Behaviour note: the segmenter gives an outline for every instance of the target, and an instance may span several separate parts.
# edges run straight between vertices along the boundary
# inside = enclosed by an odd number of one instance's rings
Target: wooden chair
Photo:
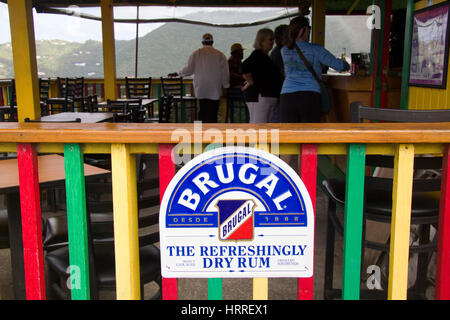
[[[128,99],[133,99],[137,98],[146,99],[150,99],[151,97],[152,79],[151,77],[145,78],[133,78],[125,77],[125,81],[126,97]]]
[[[50,97],[50,92],[51,82],[50,78],[39,78],[39,92],[40,98],[41,116],[45,116],[50,114],[48,107],[47,101]]]
[[[437,229],[439,210],[439,199],[431,195],[430,192],[440,191],[441,182],[439,172],[442,166],[442,157],[424,157],[416,156],[414,160],[415,176],[413,180],[413,192],[411,212],[411,225],[419,225],[418,243],[410,246],[410,253],[419,253],[415,286],[408,290],[408,297],[415,299],[424,299],[427,285],[427,268],[432,255],[436,248],[436,240],[430,241],[430,226],[433,225]],[[364,260],[365,249],[380,250],[381,254],[379,260],[387,256],[390,249],[389,242],[377,242],[366,238],[366,225],[369,221],[373,221],[390,224],[391,220],[393,178],[373,176],[366,176],[364,187],[363,239],[362,256]],[[335,253],[335,234],[343,235],[343,228],[341,210],[345,205],[345,178],[341,179],[332,178],[324,180],[322,184],[328,197],[328,216],[326,249],[324,293],[324,299],[340,298],[341,290],[333,287],[333,277]],[[361,122],[365,120],[395,122],[433,122],[450,121],[450,110],[433,110],[427,111],[382,109],[365,107],[359,102],[353,102],[351,106],[351,118],[353,122]],[[366,166],[381,168],[394,168],[394,156],[374,155],[367,155],[366,160]],[[388,293],[384,290],[361,290],[361,299],[380,298],[386,298]],[[383,278],[382,285],[386,288],[385,280]],[[366,271],[362,270],[360,274],[364,275]]]
[[[197,101],[195,97],[185,95],[184,90],[183,77],[160,77],[161,83],[162,92],[164,96],[172,96],[172,100],[174,104],[175,122],[179,122],[179,118],[178,111],[182,112],[181,113],[181,122],[187,122],[186,115],[186,110],[190,109],[191,118],[191,122],[197,119]],[[189,108],[185,107],[189,104]]]
[[[46,103],[47,105],[48,115],[60,112],[64,112],[73,111],[73,101],[71,97],[68,93],[71,90],[66,90],[67,86],[67,78],[63,79],[59,77],[57,79],[57,85],[60,97],[53,97],[47,98]]]

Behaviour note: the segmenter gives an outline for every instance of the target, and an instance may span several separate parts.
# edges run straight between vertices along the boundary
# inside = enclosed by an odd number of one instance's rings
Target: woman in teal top
[[[350,69],[348,63],[340,59],[335,58],[330,52],[320,45],[309,43],[310,33],[311,28],[309,24],[309,20],[303,16],[298,16],[291,21],[289,27],[289,38],[288,45],[280,49],[284,64],[285,78],[281,91],[280,102],[281,122],[287,123],[298,122],[320,122],[321,108],[320,85],[304,63],[295,48],[296,43],[304,55],[319,77],[321,76],[323,66],[327,66],[339,71],[345,71]]]

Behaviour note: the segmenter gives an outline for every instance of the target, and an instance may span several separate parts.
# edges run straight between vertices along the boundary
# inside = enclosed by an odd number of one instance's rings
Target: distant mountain
[[[254,27],[228,28],[218,28],[182,23],[168,23],[139,38],[138,76],[146,76],[159,77],[178,70],[184,65],[190,53],[201,46],[201,36],[207,32],[212,33],[214,37],[214,46],[221,51],[228,57],[231,44],[239,41],[246,49],[244,58],[248,56],[253,49],[253,43],[257,30],[264,27],[274,29],[277,25],[290,23],[286,19]],[[83,43],[71,42],[63,40],[38,40],[36,45],[39,77],[54,77],[59,76],[103,78],[102,46],[101,42],[89,40]],[[368,17],[327,17],[326,38],[326,47],[336,56],[340,55],[344,46],[348,54],[352,52],[370,51],[370,32],[366,27],[365,21]],[[236,23],[244,21],[252,21],[264,19],[275,14],[270,12],[262,12],[222,11],[218,10],[213,12],[200,12],[184,17],[184,19],[213,21],[215,23]],[[134,75],[135,61],[135,40],[116,41],[116,65],[118,77],[130,76]],[[0,78],[10,78],[14,76],[12,63],[11,44],[0,44]]]

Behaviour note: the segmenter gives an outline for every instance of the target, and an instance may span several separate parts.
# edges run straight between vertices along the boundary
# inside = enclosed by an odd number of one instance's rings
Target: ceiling
[[[232,7],[297,7],[299,4],[311,2],[307,0],[113,0],[114,5],[122,5],[131,6],[140,5],[181,6],[215,7],[213,6]],[[33,0],[33,6],[38,7],[67,7],[72,5],[85,6],[100,6],[100,0]],[[327,14],[345,14],[355,1],[355,0],[326,0],[326,6]],[[373,0],[356,0],[358,2],[351,13],[356,14],[365,14],[368,6],[372,5]],[[405,8],[408,0],[393,0],[393,9]],[[0,0],[2,2],[7,2],[7,0]]]

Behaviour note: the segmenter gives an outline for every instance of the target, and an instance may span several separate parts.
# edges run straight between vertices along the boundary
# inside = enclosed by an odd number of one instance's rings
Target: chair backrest
[[[162,77],[160,78],[161,82],[161,86],[163,95],[167,96],[171,95],[172,96],[178,96],[182,97],[184,93],[183,84],[183,78],[181,77],[170,77],[166,78]]]
[[[40,100],[44,102],[50,97],[50,87],[51,85],[50,80],[51,82],[50,78],[39,78],[39,90]]]
[[[159,102],[159,114],[158,112],[159,118],[159,122],[162,123],[169,123],[170,121],[171,112],[173,103],[173,96],[171,95],[165,95],[160,97]]]
[[[64,83],[65,95],[70,97],[77,98],[83,98],[84,96],[84,79],[85,78],[82,77],[78,78],[66,78]]]
[[[368,107],[363,106],[363,105],[360,101],[350,103],[350,118],[352,123],[360,123],[366,120],[393,122],[450,122],[450,109],[428,110],[406,110],[392,109]]]
[[[125,81],[126,97],[127,99],[138,98],[144,98],[148,99],[151,98],[152,77],[144,78],[131,78],[125,77]]]
[[[351,121],[355,123],[360,123],[365,120],[369,120],[389,122],[445,122],[450,121],[450,110],[404,110],[366,107],[360,102],[352,102],[350,105]],[[427,192],[440,190],[440,178],[439,174],[431,177],[423,173],[429,170],[435,170],[437,173],[442,167],[442,157],[433,157],[415,156],[414,163],[415,177],[413,183],[413,188],[414,192]],[[394,157],[389,155],[366,155],[366,166],[382,168],[394,168]],[[392,187],[392,179],[376,177],[366,177],[367,188],[391,191]]]
[[[127,113],[129,109],[129,101],[113,100],[109,100],[108,98],[106,108],[107,112],[122,113]]]

